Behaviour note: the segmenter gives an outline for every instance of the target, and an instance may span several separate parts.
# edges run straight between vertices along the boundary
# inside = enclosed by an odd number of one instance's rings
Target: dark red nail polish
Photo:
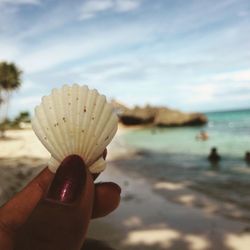
[[[85,185],[87,173],[86,172],[86,166],[84,162],[80,156],[76,155],[71,155],[64,159],[57,171],[49,189],[46,199],[64,203],[72,203],[77,200],[77,199],[81,194]]]

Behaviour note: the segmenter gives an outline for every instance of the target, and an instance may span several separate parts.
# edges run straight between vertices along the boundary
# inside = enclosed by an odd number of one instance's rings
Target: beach
[[[165,153],[146,150],[138,150],[127,145],[124,135],[132,130],[120,127],[118,133],[108,149],[108,167],[96,181],[112,181],[118,183],[122,188],[121,203],[118,209],[104,218],[96,219],[91,222],[88,233],[88,238],[103,242],[114,249],[125,250],[132,249],[154,250],[169,249],[206,250],[210,249],[217,250],[248,250],[250,243],[250,215],[249,211],[250,205],[249,195],[250,185],[247,168],[236,172],[219,172],[212,169],[199,169],[195,166],[184,167],[168,162]],[[15,130],[7,132],[7,140],[0,140],[0,199],[1,205],[21,188],[40,171],[44,168],[49,155],[31,130]]]

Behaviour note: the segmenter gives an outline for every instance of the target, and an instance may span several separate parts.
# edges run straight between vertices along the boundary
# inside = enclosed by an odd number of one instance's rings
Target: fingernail
[[[64,160],[59,167],[57,171],[47,194],[46,199],[54,201],[68,204],[72,203],[77,200],[77,199],[81,194],[85,185],[87,173],[86,172],[86,166],[84,162],[80,156],[76,155],[71,155],[64,159]]]
[[[122,191],[120,186],[118,184],[111,182],[104,182],[110,186],[111,186],[115,189],[114,190],[118,191],[119,194],[121,194],[121,190]],[[102,182],[98,182],[96,185],[96,186],[101,185],[104,183]]]
[[[111,182],[110,183],[119,193],[120,195],[121,193],[121,188],[118,184]]]

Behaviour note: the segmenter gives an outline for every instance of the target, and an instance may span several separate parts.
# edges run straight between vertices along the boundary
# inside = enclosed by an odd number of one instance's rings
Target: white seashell
[[[35,115],[32,121],[32,127],[36,135],[51,154],[51,158],[48,164],[49,169],[53,172],[57,172],[56,171],[62,161],[69,155],[74,154],[80,155],[92,173],[98,173],[104,170],[106,163],[102,156],[103,152],[114,136],[117,130],[118,124],[118,120],[117,116],[113,111],[111,104],[107,103],[105,96],[98,93],[97,90],[91,90],[86,86],[80,86],[75,84],[71,86],[65,85],[60,89],[53,89],[51,94],[42,98],[41,104],[35,108]]]

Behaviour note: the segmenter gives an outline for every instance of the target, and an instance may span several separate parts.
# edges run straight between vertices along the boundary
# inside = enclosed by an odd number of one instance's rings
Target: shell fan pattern
[[[44,96],[40,105],[35,108],[35,115],[32,121],[32,128],[39,139],[46,148],[51,153],[51,158],[48,163],[48,167],[52,172],[56,171],[62,161],[68,156],[74,154],[81,156],[91,173],[98,173],[104,170],[106,163],[102,156],[103,152],[114,136],[117,130],[118,124],[118,119],[116,114],[114,113],[112,105],[108,103],[105,96],[99,94],[97,90],[90,90],[86,85],[82,86],[75,84],[70,86],[66,85],[59,89],[53,89],[49,96]]]

